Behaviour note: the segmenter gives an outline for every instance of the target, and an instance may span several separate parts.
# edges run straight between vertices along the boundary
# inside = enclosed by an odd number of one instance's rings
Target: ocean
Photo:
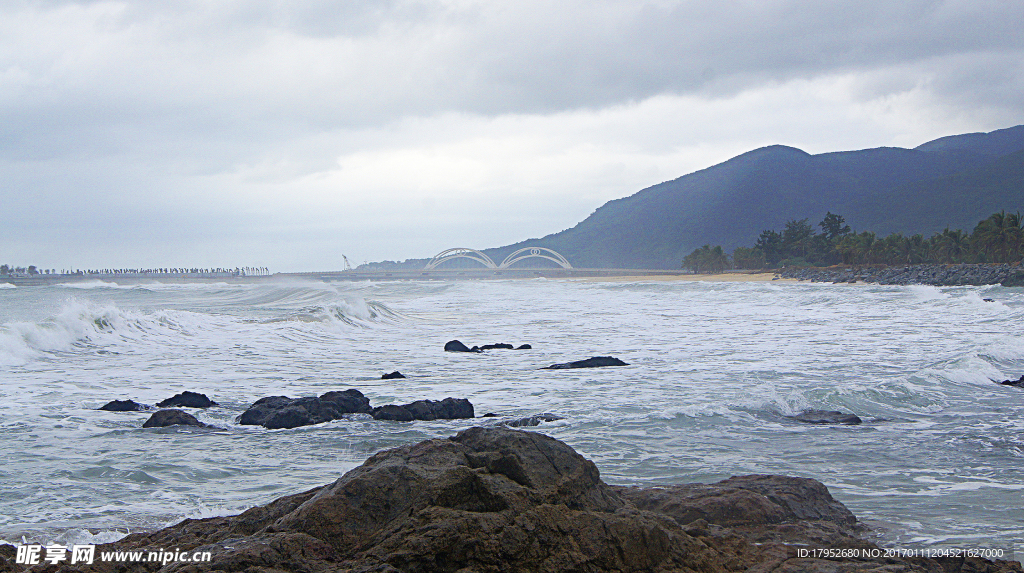
[[[1018,288],[843,285],[764,282],[533,280],[438,282],[275,282],[118,285],[101,281],[0,289],[0,541],[98,543],[194,517],[228,515],[331,482],[381,449],[449,435],[473,425],[549,412],[565,418],[530,429],[561,439],[594,461],[608,483],[647,485],[717,481],[735,475],[767,473],[818,478],[869,527],[880,544],[893,547],[999,548],[1018,553],[1024,532],[1024,390],[992,382],[1024,375],[1024,290]],[[252,402],[267,395],[307,396],[356,387],[375,405],[450,397],[469,398],[478,416],[492,411],[503,418],[384,423],[360,414],[321,425],[282,430],[237,425],[233,420]],[[150,413],[99,411],[108,400],[129,398],[152,405],[186,389],[207,394],[221,406],[191,413],[220,429],[140,428]],[[839,410],[859,415],[865,423],[853,426],[807,425],[786,418],[807,409]],[[544,366],[593,356],[616,356],[630,365],[597,369],[541,370]],[[482,354],[445,353],[441,348],[452,338],[473,346],[491,343],[531,344],[532,350],[492,350]],[[395,369],[409,378],[383,381],[380,376]]]

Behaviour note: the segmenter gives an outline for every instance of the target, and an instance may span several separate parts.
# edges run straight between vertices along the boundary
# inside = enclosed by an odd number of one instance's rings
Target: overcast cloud
[[[1024,124],[1024,3],[1014,0],[803,2],[777,0],[734,1],[350,1],[43,2],[0,1],[0,262],[54,268],[259,265],[279,271],[339,269],[342,252],[354,261],[429,257],[446,248],[496,246],[569,228],[606,201],[714,164],[761,145],[783,143],[814,153],[888,145],[911,147],[940,136]]]

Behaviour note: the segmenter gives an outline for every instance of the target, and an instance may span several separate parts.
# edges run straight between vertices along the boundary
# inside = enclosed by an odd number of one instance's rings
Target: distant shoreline
[[[940,265],[932,264],[881,266],[840,265],[827,268],[793,268],[774,271],[731,271],[713,274],[695,274],[679,270],[647,269],[566,269],[558,268],[536,269],[475,269],[388,271],[347,271],[292,273],[277,273],[269,275],[234,276],[221,273],[194,273],[151,275],[66,275],[0,276],[0,284],[8,283],[17,287],[99,282],[127,285],[190,283],[217,283],[240,284],[269,283],[308,280],[326,282],[361,281],[405,281],[444,282],[468,280],[548,279],[595,282],[680,281],[719,282],[777,282],[781,283],[824,282],[842,284],[861,283],[900,285],[917,284],[940,286],[989,285],[1024,286],[1024,265],[1007,264],[970,264]]]
[[[352,281],[446,281],[481,280],[537,279],[626,282],[641,281],[765,282],[769,281],[796,282],[795,279],[784,279],[774,272],[735,271],[715,274],[695,274],[679,270],[645,269],[549,269],[477,269],[394,271],[345,271],[298,273],[279,273],[257,276],[230,276],[223,274],[194,273],[152,276],[124,274],[114,275],[47,275],[0,277],[0,284],[7,283],[16,286],[46,286],[100,282],[121,285],[134,285],[180,283],[214,283],[245,284],[307,280],[329,282]]]

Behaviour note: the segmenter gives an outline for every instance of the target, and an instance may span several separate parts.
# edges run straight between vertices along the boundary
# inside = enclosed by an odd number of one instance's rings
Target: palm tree
[[[1020,212],[1008,214],[1003,210],[978,223],[973,232],[971,238],[972,246],[976,252],[985,254],[987,259],[993,262],[1006,262],[1019,259],[1022,241],[1024,237],[1024,231],[1021,226],[1022,222]]]
[[[959,229],[952,231],[947,227],[940,234],[936,234],[933,238],[933,248],[936,256],[939,261],[945,263],[960,263],[964,261],[970,253],[970,236]]]

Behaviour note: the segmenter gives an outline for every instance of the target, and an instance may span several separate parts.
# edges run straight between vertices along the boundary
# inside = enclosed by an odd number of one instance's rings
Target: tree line
[[[771,269],[796,266],[819,266],[871,264],[898,265],[918,264],[1001,263],[1019,262],[1024,258],[1024,224],[1021,214],[1000,211],[979,222],[971,233],[947,228],[927,238],[920,234],[906,236],[897,232],[881,238],[871,231],[854,232],[842,216],[829,212],[818,225],[820,232],[805,219],[788,221],[782,231],[763,230],[753,247],[737,247],[730,256],[719,246],[704,245],[683,258],[682,267],[698,273],[716,273],[731,269]]]

